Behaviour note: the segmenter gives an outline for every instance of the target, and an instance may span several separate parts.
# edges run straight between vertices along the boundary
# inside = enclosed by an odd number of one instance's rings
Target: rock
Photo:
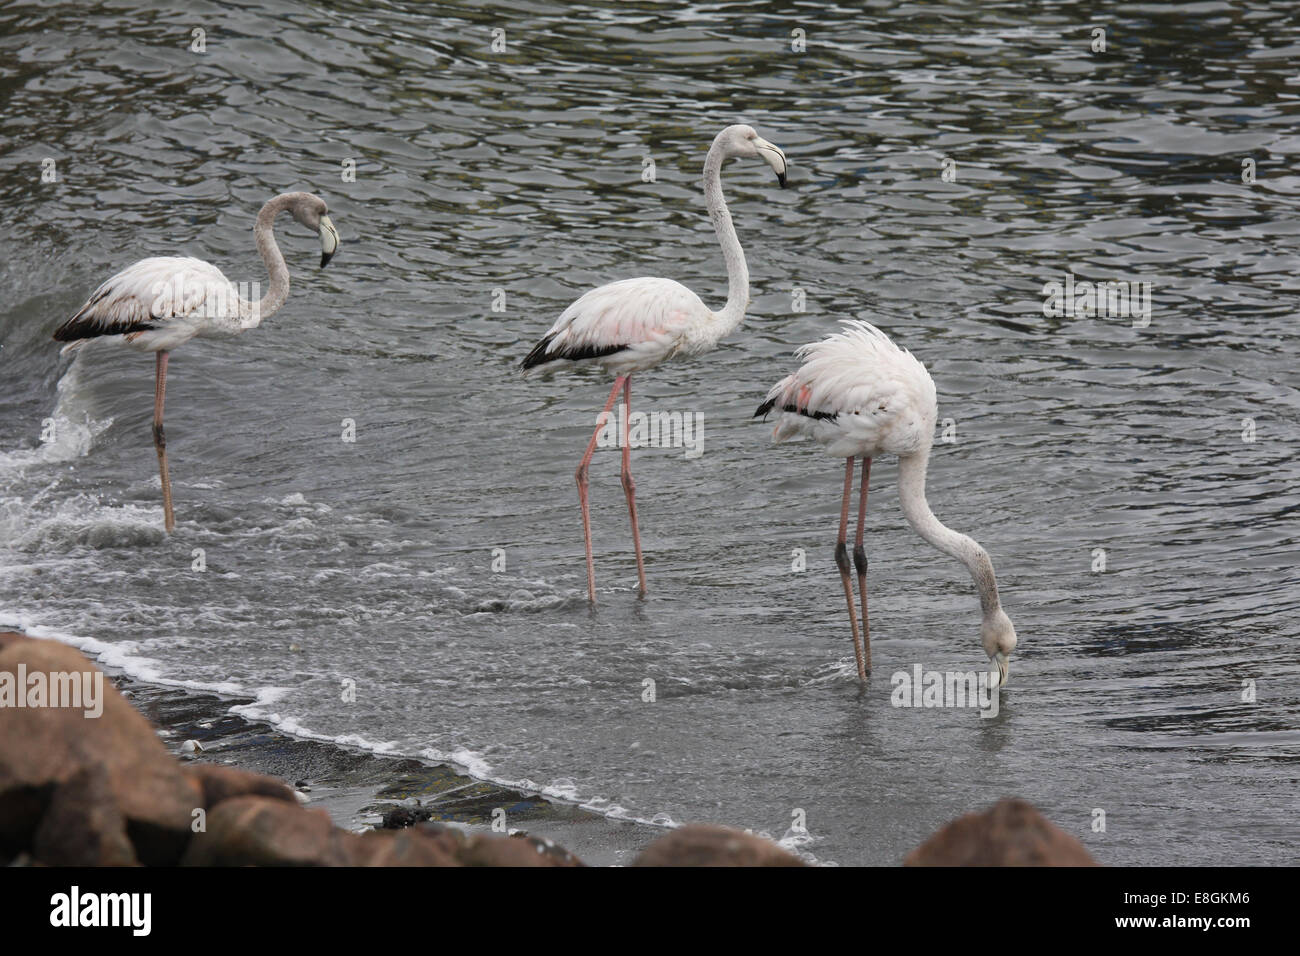
[[[462,865],[455,855],[457,848],[454,841],[441,839],[434,835],[412,829],[397,831],[373,831],[359,835],[350,835],[345,844],[348,866],[451,867]]]
[[[685,826],[675,830],[646,847],[633,865],[656,867],[708,867],[725,866],[748,867],[797,867],[806,865],[802,860],[770,841],[738,830],[722,826],[697,824]]]
[[[411,827],[417,823],[431,820],[432,810],[428,808],[418,806],[412,807],[399,805],[391,808],[383,814],[381,826],[384,829],[402,829]]]
[[[50,802],[33,838],[33,855],[40,863],[51,866],[138,866],[136,854],[127,834],[125,818],[117,807],[107,774],[102,764],[93,764],[78,771],[53,789]]]
[[[0,795],[0,861],[25,853],[30,846],[32,832],[47,811],[54,787],[53,785],[35,786],[5,784],[2,769],[0,771]]]
[[[397,832],[412,835],[434,846],[438,854],[450,861],[436,865],[488,867],[573,867],[584,866],[581,860],[552,842],[523,834],[508,836],[468,831],[438,823],[420,823],[409,829]],[[364,835],[378,837],[385,834],[375,833]]]
[[[35,639],[9,632],[0,634],[0,674],[8,671],[11,687],[23,664],[29,677],[34,674],[89,674],[102,692],[102,714],[88,718],[83,707],[0,707],[0,855],[13,855],[28,848],[33,834],[52,802],[56,788],[91,766],[102,765],[113,800],[125,821],[139,861],[154,865],[175,864],[189,840],[192,810],[203,805],[200,786],[184,774],[148,722],[116,690],[95,666],[75,649],[56,641]]]
[[[72,706],[0,706],[0,860],[27,865],[116,866],[132,865],[261,866],[582,866],[577,858],[549,841],[521,833],[511,836],[465,831],[425,822],[403,830],[354,834],[333,825],[327,811],[302,808],[297,793],[274,778],[202,761],[182,764],[169,753],[151,726],[81,653],[61,643],[0,632],[0,692],[26,694],[28,682],[17,675],[43,673],[51,687],[53,674],[89,675],[97,699]],[[431,812],[421,807],[391,816],[390,825],[427,818]]]
[[[222,801],[208,814],[206,832],[195,834],[181,865],[200,866],[578,866],[582,863],[559,847],[535,839],[464,833],[453,828],[425,824],[399,831],[374,831],[357,835],[333,826],[326,811],[301,808],[282,799],[259,796],[235,796]]]
[[[210,811],[223,801],[234,797],[256,795],[298,804],[298,797],[286,784],[274,778],[228,766],[208,763],[182,764],[182,770],[199,786],[203,799],[203,806]]]
[[[181,861],[181,866],[319,866],[348,865],[348,855],[345,838],[353,835],[334,827],[326,810],[301,808],[295,800],[289,802],[273,797],[250,795],[227,798],[206,814],[206,829],[194,835]]]
[[[903,862],[907,866],[1097,866],[1080,841],[1051,823],[1031,803],[1014,798],[1002,800],[986,811],[967,814],[949,823],[908,855]]]
[[[459,856],[462,866],[512,867],[575,867],[585,865],[566,850],[551,842],[526,834],[507,836],[489,834],[471,833],[466,836],[465,844]]]

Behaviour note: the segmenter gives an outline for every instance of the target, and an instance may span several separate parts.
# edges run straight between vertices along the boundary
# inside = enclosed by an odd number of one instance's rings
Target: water
[[[140,677],[257,696],[249,712],[295,732],[458,765],[637,820],[722,822],[782,836],[823,862],[892,864],[943,821],[1011,793],[1029,798],[1109,864],[1294,863],[1300,594],[1296,549],[1300,227],[1296,223],[1300,24],[1290,3],[839,5],[709,3],[672,15],[651,4],[534,4],[508,13],[451,4],[114,4],[0,10],[0,284],[0,619],[76,642]],[[929,365],[958,441],[936,445],[929,492],[938,516],[989,548],[1021,639],[999,715],[889,706],[894,671],[981,668],[977,603],[963,568],[915,538],[898,513],[894,461],[876,463],[869,521],[875,677],[859,691],[832,552],[841,467],[802,445],[772,447],[750,413],[801,345],[851,316],[875,322]],[[593,371],[523,381],[514,366],[567,303],[599,282],[642,274],[673,276],[720,306],[726,279],[698,186],[704,150],[720,126],[743,119],[789,153],[792,188],[779,190],[762,163],[732,162],[723,180],[754,280],[747,325],[706,358],[637,376],[633,407],[704,415],[704,455],[652,448],[634,453],[651,596],[640,604],[615,452],[600,452],[592,471],[599,610],[588,611],[573,471],[608,385]],[[242,339],[191,343],[173,355],[167,425],[179,527],[165,538],[150,429],[153,366],[148,356],[98,347],[62,360],[49,334],[102,278],[146,254],[198,254],[237,280],[266,278],[251,242],[252,217],[268,196],[295,187],[324,195],[345,245],[322,273],[315,239],[284,219],[278,232],[295,280],[288,306]],[[1152,281],[1152,321],[1043,316],[1041,287],[1065,276]],[[1090,53],[1090,25],[1107,28],[1108,53]],[[206,29],[206,54],[189,51],[193,26]],[[39,182],[44,158],[56,159],[58,183]],[[808,836],[789,832],[796,808],[806,813]],[[793,29],[806,30],[807,53],[790,52]],[[806,549],[807,572],[791,573],[793,550]]]

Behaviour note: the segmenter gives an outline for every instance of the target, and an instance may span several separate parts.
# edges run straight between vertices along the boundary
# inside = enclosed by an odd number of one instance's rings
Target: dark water
[[[769,832],[827,862],[892,863],[941,822],[1009,793],[1029,797],[1107,863],[1294,863],[1299,726],[1297,505],[1300,134],[1300,15],[1293,3],[832,5],[791,3],[470,5],[371,3],[7,5],[0,11],[0,567],[0,619],[74,641],[138,676],[260,696],[248,712],[290,731],[438,761],[640,820],[714,820]],[[876,323],[929,365],[958,441],[937,444],[929,491],[937,514],[990,549],[1021,641],[1000,713],[890,707],[894,671],[979,669],[978,606],[963,568],[913,536],[898,511],[892,460],[877,462],[869,523],[875,677],[859,691],[832,552],[841,468],[805,445],[772,447],[750,413],[800,345],[852,316]],[[639,376],[633,394],[642,409],[703,414],[704,455],[649,448],[634,454],[651,596],[639,604],[615,452],[599,453],[592,474],[600,609],[587,610],[573,469],[607,387],[594,371],[523,381],[513,366],[570,300],[600,282],[642,274],[672,276],[720,307],[726,278],[698,186],[704,151],[718,128],[743,120],[788,151],[792,185],[782,192],[761,163],[729,164],[723,182],[754,279],[749,320],[716,353]],[[270,194],[294,187],[324,195],[346,243],[327,271],[315,271],[316,242],[290,223],[279,230],[295,279],[288,306],[240,340],[191,342],[171,362],[167,424],[179,529],[165,539],[150,432],[152,365],[149,356],[97,347],[68,362],[48,338],[98,281],[143,255],[197,254],[238,280],[266,278],[251,241],[252,216]],[[1069,272],[1081,279],[1152,282],[1151,320],[1044,316],[1042,286]],[[1107,53],[1090,52],[1092,25],[1107,29]],[[206,30],[206,54],[189,51],[194,26]],[[59,182],[41,183],[43,159],[55,158]],[[808,836],[789,831],[796,809],[806,812]]]

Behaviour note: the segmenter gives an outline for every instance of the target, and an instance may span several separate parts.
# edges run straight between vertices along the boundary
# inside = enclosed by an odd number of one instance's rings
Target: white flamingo
[[[847,458],[836,557],[847,603],[859,676],[863,680],[870,668],[866,583],[867,563],[863,539],[871,458],[885,453],[899,456],[900,504],[912,529],[937,549],[965,563],[979,593],[982,612],[981,638],[984,649],[997,669],[998,685],[1005,684],[1017,638],[1012,622],[1001,608],[993,566],[988,554],[974,539],[945,527],[933,514],[926,498],[925,483],[937,413],[936,389],[932,377],[918,360],[869,323],[844,320],[844,330],[796,351],[802,367],[773,386],[754,417],[778,414],[773,438],[778,442],[790,437],[811,437],[826,447],[828,455]],[[855,456],[864,459],[854,557],[862,603],[862,632],[866,642],[860,640],[850,577],[846,540]]]
[[[175,528],[163,422],[166,371],[169,351],[197,336],[232,336],[253,328],[283,305],[289,293],[289,272],[272,231],[275,216],[286,209],[297,222],[319,233],[322,251],[320,266],[324,267],[337,250],[339,238],[323,200],[307,192],[289,192],[270,199],[259,212],[254,229],[255,241],[270,276],[269,292],[258,301],[245,300],[218,268],[202,260],[185,257],[150,257],[134,263],[99,286],[84,305],[55,331],[53,339],[69,343],[63,351],[76,348],[92,337],[111,336],[124,345],[156,354],[156,386],[153,435],[159,462],[166,530],[170,533]]]
[[[526,370],[551,362],[596,364],[617,375],[595,430],[576,473],[585,539],[589,601],[596,602],[588,491],[588,468],[605,419],[622,389],[627,412],[623,418],[621,479],[629,509],[641,597],[647,594],[630,460],[627,420],[630,416],[630,376],[676,355],[692,356],[707,352],[742,322],[749,300],[749,276],[745,258],[721,190],[721,167],[727,158],[761,158],[773,168],[782,187],[786,186],[787,164],[784,152],[744,124],[724,128],[711,143],[704,164],[704,190],[707,207],[720,243],[728,275],[728,298],[722,311],[712,312],[695,293],[673,279],[649,277],[616,281],[590,291],[571,304],[520,364]]]

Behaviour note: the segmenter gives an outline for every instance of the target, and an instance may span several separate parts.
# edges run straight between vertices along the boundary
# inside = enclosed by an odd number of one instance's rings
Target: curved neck
[[[721,171],[725,156],[720,137],[715,139],[707,154],[704,167],[704,189],[707,207],[720,243],[728,275],[728,297],[725,307],[718,315],[720,319],[719,338],[739,326],[749,302],[749,275],[745,258],[723,195],[721,185]]]
[[[966,565],[978,591],[983,615],[987,618],[1000,609],[1000,603],[993,566],[988,554],[979,544],[969,537],[945,527],[933,514],[926,498],[925,485],[930,448],[928,446],[913,454],[900,457],[899,476],[900,503],[908,521],[916,532],[937,549],[959,560]]]
[[[273,224],[277,215],[289,206],[292,200],[288,194],[282,194],[268,201],[259,211],[254,228],[255,241],[270,277],[269,289],[261,299],[255,302],[240,299],[241,325],[245,328],[254,328],[264,319],[278,310],[286,301],[289,290],[289,271],[273,235]]]

